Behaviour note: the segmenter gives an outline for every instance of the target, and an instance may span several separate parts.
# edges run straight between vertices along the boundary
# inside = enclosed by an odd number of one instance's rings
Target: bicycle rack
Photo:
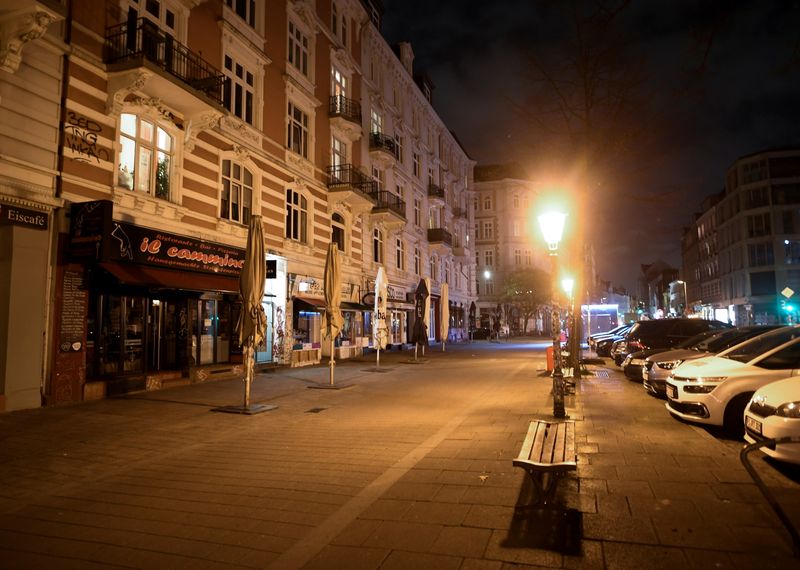
[[[800,438],[784,437],[775,439],[767,439],[751,444],[746,445],[740,452],[739,456],[742,463],[761,492],[788,532],[792,540],[793,551],[794,557],[800,557],[800,535],[792,522],[778,503],[761,478],[756,472],[749,460],[748,455],[751,452],[762,447],[791,443],[800,444]]]

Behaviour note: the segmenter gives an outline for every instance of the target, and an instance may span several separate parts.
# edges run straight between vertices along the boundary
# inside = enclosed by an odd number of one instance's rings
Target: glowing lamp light
[[[483,274],[484,278],[488,280],[491,276],[491,272],[488,269],[483,272]]]
[[[567,215],[561,212],[548,212],[540,215],[538,219],[542,234],[551,251],[555,251],[558,247],[558,243],[561,239]]]
[[[562,288],[567,295],[571,296],[573,290],[574,284],[574,280],[568,277],[562,279],[561,284]]]

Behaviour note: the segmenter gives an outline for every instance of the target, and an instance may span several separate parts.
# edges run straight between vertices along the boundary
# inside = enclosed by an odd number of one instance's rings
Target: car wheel
[[[754,392],[749,393],[741,394],[733,398],[728,404],[725,409],[723,423],[725,430],[729,435],[741,438],[744,434],[744,422],[743,417],[744,411]]]

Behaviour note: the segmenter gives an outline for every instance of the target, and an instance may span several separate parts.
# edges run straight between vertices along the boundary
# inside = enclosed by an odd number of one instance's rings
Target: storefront
[[[60,300],[61,336],[58,346],[59,353],[85,352],[83,398],[90,399],[133,391],[157,389],[165,386],[239,375],[242,370],[242,352],[235,330],[241,306],[238,291],[238,280],[245,254],[241,249],[113,220],[113,203],[106,201],[73,204],[67,265],[62,272],[63,283],[76,283],[86,302],[82,327],[77,319],[76,306],[66,287]],[[274,267],[264,301],[268,322],[275,322],[277,295],[269,289],[282,289],[270,281],[278,281]],[[273,359],[273,326],[268,326],[269,339],[257,349],[257,364]]]

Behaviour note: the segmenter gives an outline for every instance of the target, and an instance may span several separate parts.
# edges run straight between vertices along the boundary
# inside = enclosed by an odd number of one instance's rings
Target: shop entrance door
[[[150,313],[148,317],[148,333],[147,337],[148,357],[148,370],[174,370],[179,368],[178,357],[179,317],[179,307],[177,302],[160,299],[151,299],[150,304]]]

